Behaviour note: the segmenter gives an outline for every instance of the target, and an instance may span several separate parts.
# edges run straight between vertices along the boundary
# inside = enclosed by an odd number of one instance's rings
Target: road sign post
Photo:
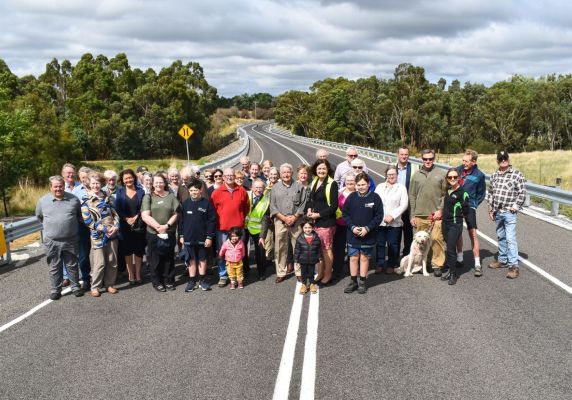
[[[184,124],[178,132],[179,135],[184,139],[185,139],[186,144],[187,156],[187,165],[190,164],[190,157],[189,153],[188,140],[190,137],[194,132],[187,124]]]

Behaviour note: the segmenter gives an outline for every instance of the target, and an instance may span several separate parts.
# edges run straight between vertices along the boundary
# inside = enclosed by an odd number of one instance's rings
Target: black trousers
[[[343,226],[337,225],[333,240],[333,275],[334,279],[342,279],[345,275],[345,266],[346,244],[346,239],[347,227]]]
[[[410,211],[409,207],[401,216],[403,223],[403,245],[402,256],[404,257],[410,253],[410,249],[413,239],[413,228],[410,221],[411,220]],[[401,244],[401,236],[400,234],[398,249]]]
[[[451,273],[456,274],[456,244],[458,240],[462,233],[463,225],[459,224],[447,223],[443,222],[442,227],[443,236],[445,240],[446,246],[446,253],[445,268],[448,268]]]
[[[154,234],[147,233],[148,253],[149,258],[148,262],[151,281],[154,287],[160,284],[174,284],[175,272],[174,252],[175,244],[175,237],[174,233],[169,233],[169,239],[171,243],[170,249],[161,253],[157,251],[157,245],[158,237]]]
[[[245,277],[249,274],[250,270],[249,251],[250,247],[249,245],[249,241],[251,236],[248,230],[244,229],[243,233],[243,237],[242,239],[244,244],[245,252],[243,259],[243,272],[245,275]]]
[[[313,283],[315,283],[314,278],[315,264],[300,264],[303,283],[306,284],[306,282]]]
[[[265,251],[264,247],[259,244],[260,234],[249,234],[253,241],[255,253],[255,260],[257,268],[258,277],[265,276],[266,272],[266,262]]]

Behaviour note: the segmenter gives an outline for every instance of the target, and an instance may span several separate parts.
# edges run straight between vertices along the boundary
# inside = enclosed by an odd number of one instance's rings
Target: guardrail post
[[[558,216],[560,203],[556,201],[552,201],[551,214],[551,215],[556,216]],[[555,184],[555,188],[560,189],[561,182],[561,178],[557,176]]]
[[[524,208],[525,207],[530,207],[531,202],[531,198],[530,194],[527,193],[525,196]]]

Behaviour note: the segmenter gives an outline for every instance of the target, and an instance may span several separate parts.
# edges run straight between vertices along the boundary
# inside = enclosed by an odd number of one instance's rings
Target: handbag
[[[134,224],[130,226],[132,231],[137,233],[141,233],[145,231],[146,229],[146,225],[144,221],[143,221],[140,212],[137,216],[137,218],[134,223]]]

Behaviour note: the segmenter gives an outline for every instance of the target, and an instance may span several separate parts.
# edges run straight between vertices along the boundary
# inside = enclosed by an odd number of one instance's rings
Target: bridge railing
[[[350,145],[349,144],[333,142],[320,139],[309,138],[293,135],[288,131],[277,127],[273,124],[268,125],[269,132],[289,137],[298,141],[311,144],[314,146],[321,146],[345,151],[350,146],[355,147],[362,156],[384,162],[395,164],[397,161],[396,154],[367,147]],[[525,206],[530,206],[530,195],[541,199],[550,201],[552,203],[551,210],[551,214],[555,216],[559,214],[559,205],[562,204],[572,206],[572,192],[563,190],[558,187],[545,186],[529,182],[526,182],[525,186],[526,190],[526,198]],[[421,159],[409,158],[413,164],[422,165]],[[452,167],[446,164],[434,163],[438,167],[444,169]],[[490,174],[485,174],[487,185],[490,181]]]
[[[43,228],[41,222],[35,217],[31,217],[12,223],[2,223],[5,239],[7,252],[0,257],[0,265],[6,264],[11,262],[11,255],[10,244],[17,239],[42,230]],[[237,136],[243,140],[242,145],[236,150],[230,154],[222,158],[207,163],[200,166],[201,171],[210,168],[223,168],[235,165],[239,162],[240,157],[248,153],[250,144],[250,139],[243,127],[237,128]]]

